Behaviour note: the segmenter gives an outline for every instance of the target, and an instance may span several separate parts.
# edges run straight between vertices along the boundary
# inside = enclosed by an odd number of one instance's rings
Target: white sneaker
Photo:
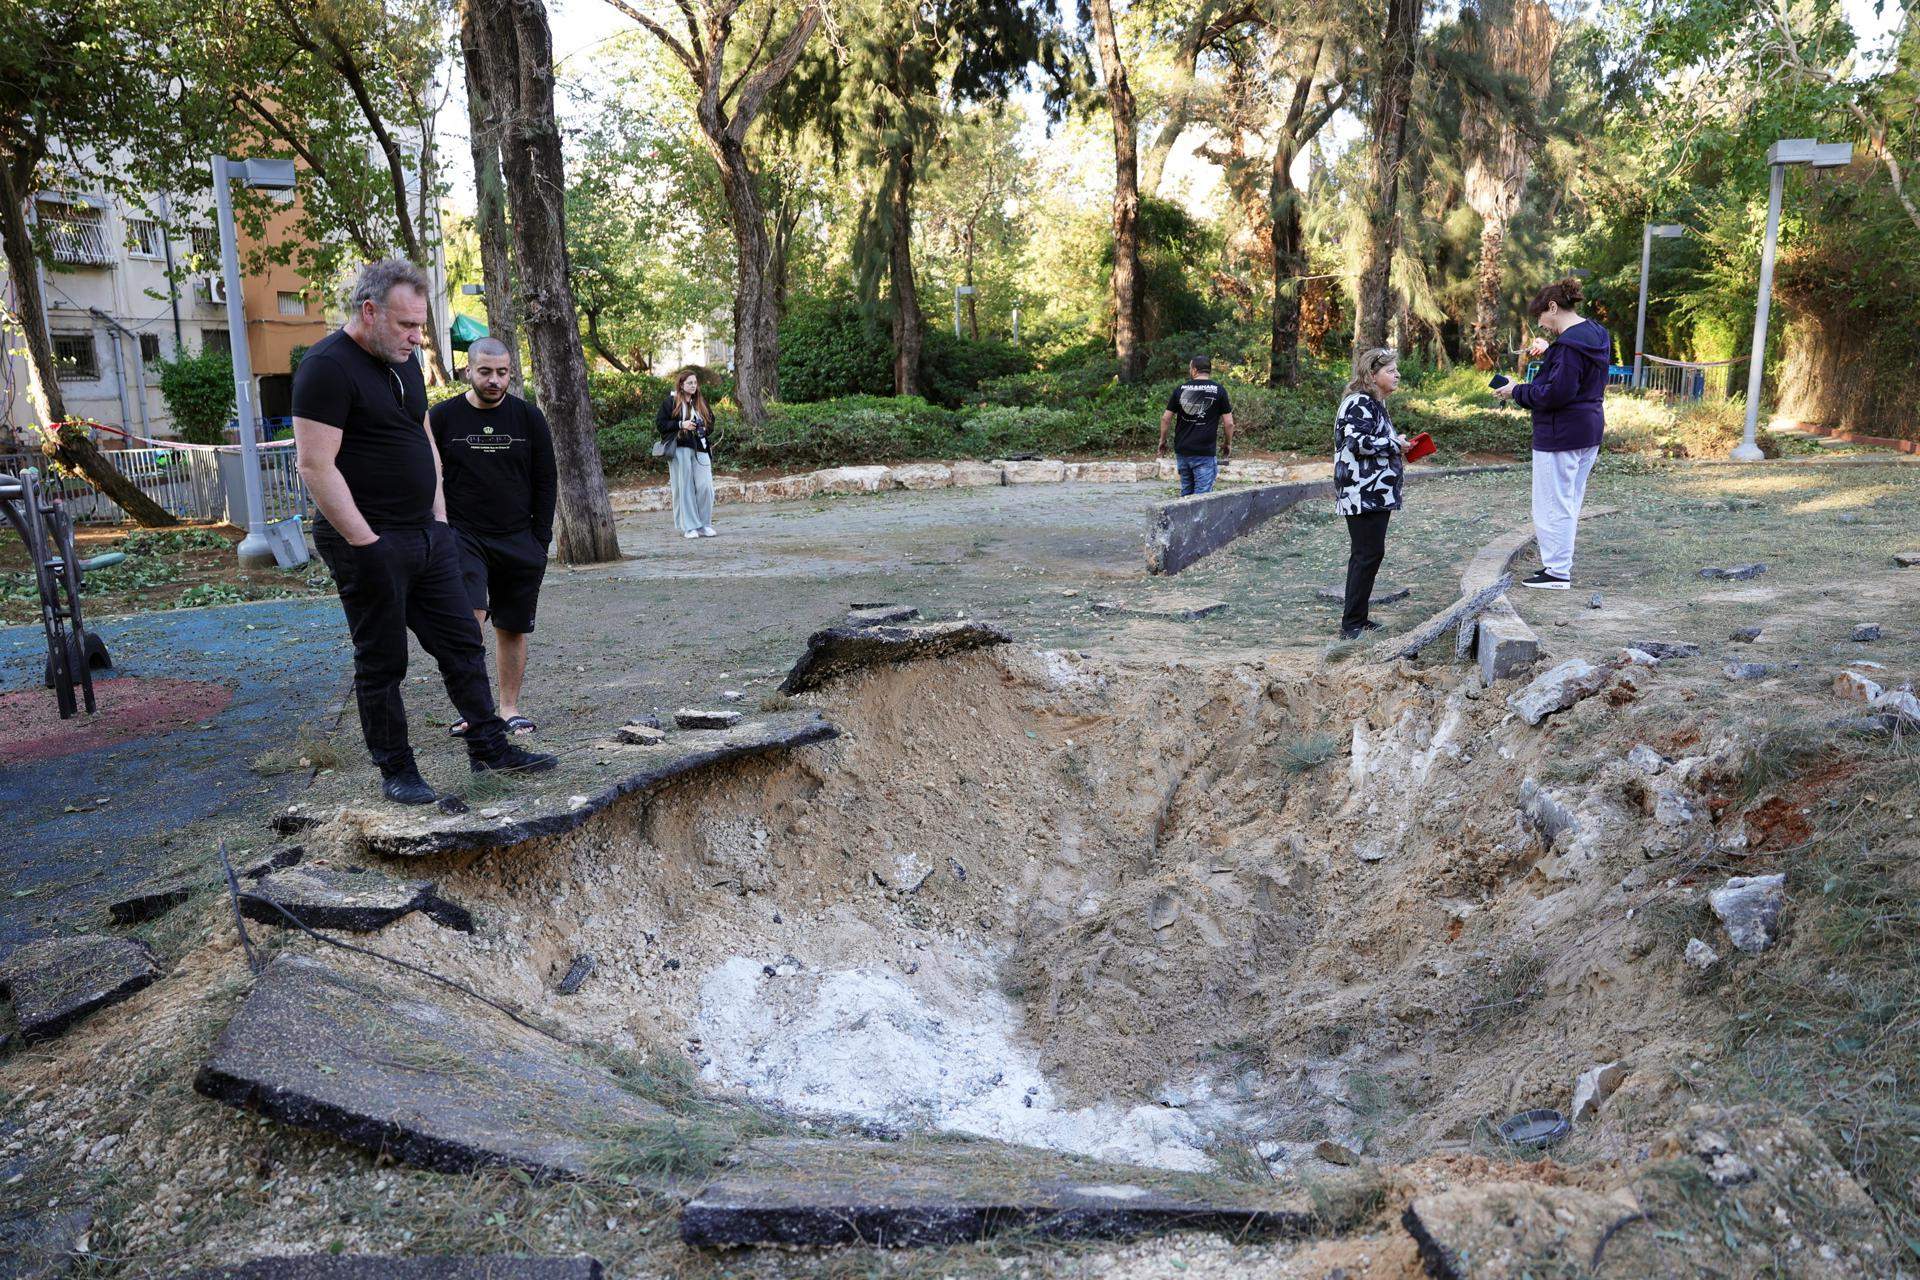
[[[717,536],[717,532],[713,526],[709,525],[705,525],[697,531],[699,536],[708,537],[712,537]]]
[[[699,530],[688,530],[682,536],[687,539],[698,539],[701,535]]]

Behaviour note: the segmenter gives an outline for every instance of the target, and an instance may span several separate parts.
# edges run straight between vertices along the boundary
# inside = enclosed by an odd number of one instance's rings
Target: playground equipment
[[[72,523],[60,498],[47,493],[37,469],[28,468],[15,475],[0,474],[0,508],[23,540],[36,579],[48,651],[44,673],[45,685],[55,691],[62,720],[76,715],[81,701],[89,715],[96,710],[91,671],[112,667],[111,659],[103,642],[85,631],[80,600],[80,585],[83,572],[121,561],[125,554],[113,551],[82,562],[75,557]]]

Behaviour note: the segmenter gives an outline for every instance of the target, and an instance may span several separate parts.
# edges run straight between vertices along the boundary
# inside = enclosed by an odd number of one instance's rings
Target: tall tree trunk
[[[1477,276],[1475,317],[1473,329],[1473,361],[1475,368],[1483,371],[1494,369],[1500,361],[1503,351],[1498,331],[1505,229],[1505,218],[1489,217],[1483,224]]]
[[[506,195],[502,175],[493,87],[489,83],[479,43],[479,23],[473,0],[465,0],[461,7],[460,36],[467,89],[469,125],[477,194],[475,220],[478,237],[489,335],[506,344],[510,360],[510,388],[514,394],[524,394],[514,301],[510,234],[506,214]]]
[[[925,321],[919,305],[911,251],[913,189],[915,181],[915,158],[911,146],[901,145],[892,149],[893,180],[890,193],[888,263],[892,310],[893,365],[895,394],[903,397],[922,394],[921,362],[924,345]]]
[[[564,219],[565,178],[560,136],[554,113],[551,33],[543,0],[473,0],[482,15],[480,42],[501,123],[500,150],[511,208],[514,252],[525,294],[524,316],[541,405],[553,431],[558,475],[557,552],[563,564],[597,563],[621,558],[597,440],[577,312],[568,277]]]
[[[1391,306],[1390,266],[1399,240],[1398,204],[1400,169],[1404,155],[1422,0],[1388,0],[1386,27],[1378,55],[1377,85],[1372,122],[1373,159],[1367,215],[1368,239],[1358,290],[1354,343],[1355,352],[1385,345]]]
[[[765,420],[767,403],[777,397],[777,309],[764,212],[755,189],[754,177],[742,146],[723,129],[707,136],[716,157],[736,248],[736,272],[734,306],[734,398],[746,422],[758,425]]]
[[[976,226],[970,221],[967,228],[964,244],[964,283],[970,291],[966,293],[966,321],[970,340],[979,342],[979,330],[977,306],[977,288],[975,284],[974,269],[976,246]]]
[[[27,345],[30,399],[44,421],[42,450],[61,466],[81,474],[139,525],[146,527],[174,525],[179,521],[119,471],[90,440],[84,427],[68,421],[49,334],[37,260],[25,215],[26,187],[9,159],[0,163],[0,240],[16,299],[15,317]]]
[[[1091,15],[1094,22],[1114,134],[1115,176],[1113,203],[1115,346],[1121,382],[1138,382],[1144,371],[1145,358],[1142,316],[1143,294],[1139,236],[1139,194],[1135,105],[1119,46],[1111,0],[1091,0]]]
[[[1272,169],[1273,265],[1273,286],[1269,386],[1288,387],[1299,385],[1298,351],[1301,307],[1301,277],[1305,274],[1306,260],[1304,249],[1300,194],[1292,179],[1291,166],[1296,152],[1291,138],[1282,138],[1276,146]]]

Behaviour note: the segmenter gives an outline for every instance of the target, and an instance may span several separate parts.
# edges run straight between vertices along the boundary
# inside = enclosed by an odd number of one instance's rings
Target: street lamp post
[[[275,191],[293,190],[296,172],[292,160],[231,160],[222,154],[212,159],[212,175],[226,296],[230,354],[235,385],[236,411],[248,529],[236,552],[242,566],[252,569],[277,563],[266,530],[258,451],[258,420],[253,402],[252,375],[230,182],[237,181],[250,188]]]
[[[971,296],[977,293],[975,286],[968,284],[954,286],[953,315],[954,333],[956,338],[962,337],[961,316],[961,297],[966,296]]]
[[[1742,441],[1731,453],[1732,459],[1749,462],[1760,461],[1764,456],[1757,444],[1757,424],[1763,379],[1767,328],[1786,165],[1809,164],[1816,168],[1844,167],[1852,162],[1852,143],[1821,143],[1813,139],[1781,139],[1769,149],[1767,157],[1770,173],[1769,199],[1750,362],[1745,424]]]
[[[1632,380],[1634,388],[1643,388],[1643,359],[1651,244],[1653,238],[1677,238],[1684,235],[1684,227],[1676,224],[1643,224],[1643,246],[1639,280],[1637,317]]]

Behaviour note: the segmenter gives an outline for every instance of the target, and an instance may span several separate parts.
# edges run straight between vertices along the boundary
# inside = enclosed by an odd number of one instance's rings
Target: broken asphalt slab
[[[161,973],[151,949],[139,941],[95,935],[79,935],[30,942],[14,950],[0,965],[0,992],[12,995],[20,1038],[29,1042],[52,1038],[93,1012],[124,1000],[152,983]]]
[[[745,722],[728,730],[671,731],[659,745],[631,745],[609,742],[605,748],[624,771],[616,780],[584,796],[568,797],[562,791],[530,796],[508,812],[490,807],[455,815],[385,806],[342,808],[335,819],[349,827],[351,843],[367,853],[392,857],[419,857],[453,851],[503,847],[572,831],[622,797],[649,791],[709,767],[750,756],[788,750],[834,739],[840,731],[814,711],[779,713]],[[299,818],[318,826],[322,815],[279,815]]]
[[[1212,1178],[1117,1166],[987,1141],[890,1142],[816,1139],[763,1139],[751,1143],[681,1212],[681,1240],[696,1247],[755,1245],[820,1246],[860,1244],[885,1247],[937,1246],[978,1240],[1008,1232],[1059,1238],[1121,1237],[1166,1230],[1210,1230],[1241,1238],[1298,1237],[1338,1224],[1340,1195],[1315,1199]]]
[[[0,1276],[8,1280],[49,1280],[69,1273],[76,1258],[84,1257],[85,1241],[93,1225],[92,1213],[83,1207],[38,1214],[25,1214],[0,1218]]]
[[[809,638],[807,649],[780,686],[780,691],[789,694],[813,690],[854,671],[877,666],[945,657],[972,649],[1008,643],[1011,637],[1005,631],[987,624],[968,621],[954,621],[904,626],[838,627],[816,632]]]
[[[433,881],[399,879],[365,869],[304,865],[275,871],[240,889],[239,911],[248,919],[279,927],[294,927],[294,921],[309,928],[355,932],[374,932],[415,911],[428,909],[436,900],[436,887]]]
[[[609,1073],[577,1061],[577,1051],[510,1019],[482,1002],[394,974],[375,980],[284,952],[264,971],[194,1079],[194,1089],[204,1096],[428,1169],[457,1173],[494,1165],[520,1169],[537,1178],[588,1177],[597,1151],[620,1129],[661,1123],[667,1113],[622,1089]]]
[[[601,1280],[602,1265],[591,1257],[551,1258],[506,1256],[428,1257],[365,1257],[328,1254],[314,1254],[261,1258],[235,1266],[189,1272],[182,1280]]]

